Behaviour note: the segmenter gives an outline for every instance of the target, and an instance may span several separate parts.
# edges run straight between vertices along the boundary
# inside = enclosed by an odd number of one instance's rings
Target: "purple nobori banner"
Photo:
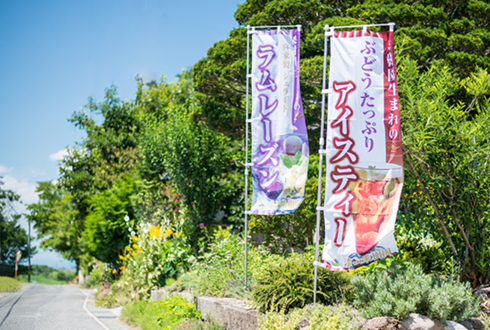
[[[277,29],[253,32],[252,43],[252,163],[253,197],[251,213],[266,215],[293,213],[303,201],[309,160],[308,139],[300,92],[299,77],[299,51],[300,31],[296,29],[290,30]]]

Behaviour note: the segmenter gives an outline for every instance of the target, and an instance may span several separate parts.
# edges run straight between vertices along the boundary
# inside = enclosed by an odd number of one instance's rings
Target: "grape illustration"
[[[294,156],[297,152],[302,150],[303,144],[301,139],[297,136],[292,135],[287,137],[284,142],[284,149],[287,155],[289,155]]]
[[[269,199],[273,199],[273,200],[277,199],[282,192],[283,190],[284,185],[283,184],[281,181],[275,181],[265,190],[265,194],[267,195]]]

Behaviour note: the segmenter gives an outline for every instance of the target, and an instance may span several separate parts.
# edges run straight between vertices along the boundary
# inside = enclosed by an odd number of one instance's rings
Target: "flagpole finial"
[[[327,24],[324,29],[325,29],[325,37],[331,37],[333,34],[333,27],[331,27]]]

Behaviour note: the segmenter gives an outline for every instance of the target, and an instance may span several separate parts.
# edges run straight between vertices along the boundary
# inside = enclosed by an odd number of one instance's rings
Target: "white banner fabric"
[[[326,185],[324,208],[325,232],[325,243],[321,261],[314,264],[333,270],[350,270],[390,256],[398,252],[394,236],[394,229],[403,182],[403,166],[401,144],[400,117],[392,32],[352,31],[348,32],[335,32],[331,39],[331,51],[328,108]]]

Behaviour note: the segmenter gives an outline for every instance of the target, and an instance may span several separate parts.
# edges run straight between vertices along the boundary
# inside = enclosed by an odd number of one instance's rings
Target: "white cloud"
[[[52,161],[59,161],[63,159],[64,157],[68,155],[68,153],[67,149],[62,149],[55,153],[49,155],[49,159]]]
[[[5,166],[1,164],[0,165],[0,174],[4,174],[9,172],[14,168],[8,168]]]
[[[36,187],[36,183],[31,183],[26,180],[19,181],[14,177],[10,175],[5,175],[3,178],[4,186],[3,184],[2,189],[11,190],[21,196],[21,201],[25,204],[29,204],[38,202],[38,196],[35,191]],[[22,211],[16,210],[20,213]]]

